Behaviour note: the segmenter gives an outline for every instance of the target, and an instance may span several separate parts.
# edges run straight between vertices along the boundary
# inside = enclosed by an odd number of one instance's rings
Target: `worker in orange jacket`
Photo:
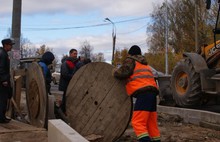
[[[154,78],[151,67],[148,64],[145,57],[141,55],[141,48],[136,45],[134,45],[129,49],[128,54],[129,54],[125,60],[120,68],[116,69],[113,70],[113,74],[115,78],[122,79],[127,79],[126,90],[128,95],[136,98],[132,119],[132,125],[139,142],[160,142],[160,133],[158,128],[157,119],[157,114],[156,109],[157,105],[156,101],[156,97],[159,92],[158,87]]]

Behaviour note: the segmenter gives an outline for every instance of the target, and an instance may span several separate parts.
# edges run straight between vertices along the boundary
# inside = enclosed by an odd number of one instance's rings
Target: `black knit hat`
[[[51,64],[52,64],[52,63],[55,58],[53,53],[49,51],[45,52],[42,56],[42,59],[41,59],[44,63],[48,65]]]
[[[141,55],[141,50],[139,46],[135,45],[134,45],[129,49],[128,54],[132,55],[130,56],[136,55]]]

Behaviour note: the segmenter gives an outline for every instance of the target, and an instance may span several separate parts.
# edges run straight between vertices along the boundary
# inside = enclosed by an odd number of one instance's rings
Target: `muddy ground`
[[[164,142],[220,142],[220,131],[218,131],[193,125],[191,124],[185,124],[180,117],[171,115],[164,114],[160,113],[159,116],[159,126],[161,133],[161,141]],[[46,131],[17,131],[19,132],[9,133],[1,133],[0,136],[0,142],[39,142],[39,141],[43,142],[47,142],[48,140]],[[129,126],[129,127],[122,136],[117,142],[138,142],[131,126]],[[7,124],[2,124],[6,127]]]
[[[184,123],[182,119],[178,116],[159,113],[158,121],[159,127],[161,134],[161,141],[164,142],[220,142],[220,131],[214,130],[207,128],[202,127],[191,124],[188,124]],[[137,140],[134,133],[132,128],[129,125],[129,127],[125,132],[122,137],[117,141],[119,142],[137,142]]]
[[[159,113],[158,116],[158,121],[159,127],[161,134],[161,141],[164,142],[220,142],[220,131],[215,130],[198,126],[197,126],[193,124],[187,124],[183,122],[183,118],[182,120],[179,116],[174,115],[170,115],[162,113]],[[125,132],[117,142],[138,142],[131,126],[128,126],[128,128]],[[60,95],[57,97],[56,95],[56,100],[58,97],[60,101]],[[45,141],[47,141],[47,138],[45,138]]]

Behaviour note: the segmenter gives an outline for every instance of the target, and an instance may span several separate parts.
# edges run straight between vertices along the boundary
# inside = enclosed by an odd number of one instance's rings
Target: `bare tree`
[[[37,50],[34,44],[32,44],[28,38],[23,38],[23,36],[21,36],[21,43],[20,41],[21,45],[21,58],[34,57],[36,56],[36,50]]]
[[[79,52],[82,57],[83,55],[83,57],[88,59],[91,58],[92,53],[93,49],[93,48],[87,40],[83,42],[81,46],[81,48]]]
[[[36,50],[37,50],[34,44],[32,44],[30,40],[27,38],[23,37],[22,33],[21,35],[20,40],[20,56],[21,58],[34,57],[36,56]],[[11,29],[9,28],[6,36],[5,37],[7,38],[12,37],[11,33]]]
[[[49,51],[53,53],[53,48],[51,48],[45,45],[41,45],[40,48],[39,47],[36,51],[37,56],[42,56],[45,52]],[[51,66],[50,66],[52,71],[54,72],[58,64],[57,65],[58,61],[58,56],[55,54],[54,53],[55,58]]]
[[[41,47],[37,49],[36,54],[38,55],[42,55],[46,52],[49,51],[53,52],[53,49],[45,45],[41,45],[43,46],[39,46]]]
[[[92,57],[92,61],[95,62],[105,62],[104,55],[104,54],[100,52],[97,54],[93,54]]]

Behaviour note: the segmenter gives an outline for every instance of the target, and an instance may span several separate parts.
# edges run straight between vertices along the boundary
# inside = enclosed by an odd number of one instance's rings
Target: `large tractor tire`
[[[181,107],[190,107],[194,106],[201,105],[201,100],[202,96],[201,89],[201,83],[199,73],[195,72],[195,70],[192,63],[191,62],[188,58],[186,58],[178,62],[173,71],[171,78],[171,88],[173,96],[174,99],[177,105]]]

